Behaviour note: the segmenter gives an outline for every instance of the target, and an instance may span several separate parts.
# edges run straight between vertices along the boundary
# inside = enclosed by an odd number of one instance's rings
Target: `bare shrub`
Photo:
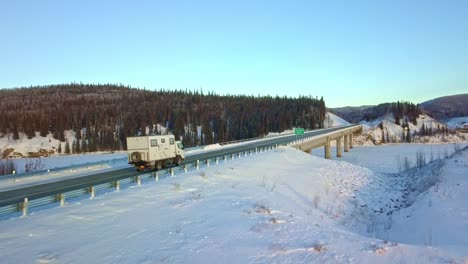
[[[181,190],[181,184],[177,183],[174,183],[172,184],[174,189],[178,191]]]
[[[206,175],[205,171],[201,171],[199,174],[203,179],[207,179],[207,175]]]
[[[277,243],[272,243],[274,244],[269,245],[268,249],[271,251],[276,252],[284,252],[286,251],[286,247],[284,245]]]
[[[317,252],[322,252],[326,251],[326,249],[325,244],[324,244],[317,242],[312,245],[312,249]]]
[[[271,214],[271,210],[265,205],[258,202],[254,205],[255,212],[259,214],[266,214],[270,215]]]
[[[28,159],[25,165],[25,171],[27,172],[31,172],[41,170],[44,168],[44,164],[42,163],[42,159],[40,158],[36,158],[32,159]]]
[[[259,184],[258,186],[264,188],[266,187],[267,183],[265,182],[267,181],[266,178],[265,174],[262,178],[262,180]]]
[[[197,192],[192,192],[191,195],[190,199],[193,201],[196,201],[201,199],[201,193]]]
[[[410,169],[411,167],[411,162],[410,162],[408,157],[405,157],[403,161],[403,167],[405,171]]]
[[[277,185],[277,183],[275,182],[269,187],[269,191],[272,192],[276,189]]]
[[[2,159],[4,160],[0,160],[0,175],[8,175],[13,173],[16,169],[15,165],[13,161],[14,160],[8,159]]]
[[[427,231],[426,229],[425,236],[425,245],[429,247],[431,247],[433,244],[433,238],[432,227],[430,227]]]
[[[320,197],[319,195],[315,195],[313,199],[314,207],[316,209],[318,208],[320,201]]]
[[[180,223],[176,223],[173,227],[175,235],[176,234],[180,234],[182,230],[181,224]]]
[[[416,167],[420,169],[424,167],[426,163],[425,153],[421,150],[420,150],[416,152]]]

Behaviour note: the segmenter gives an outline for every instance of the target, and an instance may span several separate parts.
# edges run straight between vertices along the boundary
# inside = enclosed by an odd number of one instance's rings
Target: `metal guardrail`
[[[160,177],[171,177],[176,175],[176,173],[187,172],[195,170],[199,170],[203,167],[209,167],[213,163],[217,164],[221,161],[226,162],[229,160],[259,153],[274,149],[278,147],[277,145],[271,146],[253,150],[241,151],[227,155],[223,155],[202,160],[198,160],[193,163],[185,164],[178,167],[174,167],[135,176],[131,176],[120,180],[112,181],[95,185],[90,185],[79,189],[29,200],[26,196],[23,201],[18,203],[0,207],[0,220],[15,216],[11,214],[17,213],[19,215],[26,216],[31,212],[29,211],[39,209],[42,207],[56,203],[62,206],[66,205],[66,201],[75,198],[86,198],[87,195],[92,199],[96,194],[113,190],[117,191],[126,186],[141,185],[144,179],[153,179],[153,181],[158,181]]]
[[[15,198],[11,198],[12,204],[5,204],[0,207],[0,219],[13,213],[20,212],[24,216],[28,216],[28,210],[55,203],[59,203],[62,206],[66,204],[66,200],[79,197],[84,197],[88,194],[90,198],[94,198],[97,192],[101,192],[114,189],[118,191],[122,187],[135,183],[141,186],[142,179],[153,178],[158,181],[161,176],[168,177],[174,176],[177,171],[182,172],[188,172],[189,169],[198,170],[203,166],[209,167],[212,162],[217,164],[221,161],[225,162],[229,159],[233,159],[253,155],[278,148],[278,143],[271,143],[266,143],[259,147],[254,147],[235,150],[223,152],[216,156],[198,159],[194,162],[184,164],[180,166],[138,175],[130,175],[118,176],[125,178],[115,179],[111,179],[105,182],[100,181],[90,184],[78,184],[76,189],[70,190],[70,186],[49,191],[49,195],[44,195],[41,193],[35,193],[33,197]],[[291,145],[308,140],[315,135],[308,135],[294,140],[284,139],[288,141],[281,144]],[[82,167],[91,166],[88,164]]]

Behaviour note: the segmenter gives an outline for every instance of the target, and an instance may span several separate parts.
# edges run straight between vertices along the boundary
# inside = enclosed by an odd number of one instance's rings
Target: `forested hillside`
[[[89,152],[101,150],[112,150],[125,149],[125,137],[130,136],[165,132],[158,128],[165,127],[187,146],[201,145],[260,136],[273,132],[280,132],[295,126],[310,128],[323,127],[326,109],[324,100],[310,97],[291,98],[287,97],[222,96],[212,93],[205,94],[200,91],[152,91],[114,85],[65,84],[57,85],[0,90],[0,137],[11,134],[14,140],[19,137],[19,132],[23,132],[30,138],[34,137],[36,130],[42,136],[52,133],[55,139],[65,142],[64,130],[76,130],[76,142],[68,142],[73,152]]]
[[[400,125],[400,119],[403,124],[403,121],[415,123],[418,116],[422,113],[419,105],[414,104],[410,102],[394,102],[390,103],[385,103],[374,106],[352,107],[335,108],[331,110],[349,122],[358,123],[364,120],[367,121],[372,121],[378,118],[387,114],[391,114],[394,116],[396,124]],[[402,120],[404,116],[406,118],[410,120]]]
[[[457,95],[441,97],[431,100],[422,103],[421,105],[424,111],[433,117],[441,120],[445,120],[449,118],[458,117],[464,117],[468,116],[468,94],[461,94]]]

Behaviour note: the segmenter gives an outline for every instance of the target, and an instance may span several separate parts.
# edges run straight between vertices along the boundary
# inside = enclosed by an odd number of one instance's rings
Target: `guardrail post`
[[[258,152],[258,148],[256,146],[255,151],[256,154]]]
[[[326,138],[325,149],[325,159],[331,159],[331,152],[330,141],[331,141],[330,137],[328,137]]]
[[[234,160],[234,154],[231,154],[231,159]]]
[[[199,170],[199,160],[197,160],[196,163],[196,170]]]
[[[345,135],[344,138],[344,152],[349,152],[349,143],[348,141],[349,135]]]
[[[238,155],[239,159],[241,156],[241,152],[239,152]]]
[[[63,193],[58,195],[59,197],[60,202],[60,206],[64,206],[65,204],[65,196]]]
[[[187,173],[188,169],[187,165],[184,165],[183,168],[185,173]]]
[[[120,190],[120,181],[115,181],[114,184],[117,192],[118,191]]]
[[[95,188],[96,187],[92,186],[90,187],[89,188],[90,198],[93,199],[95,198]]]
[[[220,163],[218,161],[218,157],[216,157],[215,160],[216,164]]]
[[[170,168],[170,174],[172,178],[174,175],[174,169],[172,168]]]
[[[141,177],[139,176],[137,176],[137,185],[140,186],[141,184]]]
[[[157,171],[155,171],[153,175],[154,175],[155,179],[155,181],[158,181],[159,179],[159,175]]]
[[[22,215],[23,217],[27,216],[28,212],[28,199],[29,198],[25,197],[23,202],[20,205],[20,207],[22,211]]]
[[[210,167],[210,159],[207,159],[206,162],[206,166],[209,167]]]
[[[337,156],[338,157],[342,157],[342,145],[341,147],[342,141],[342,137],[338,137],[336,140]]]
[[[226,155],[223,155],[224,162],[228,161],[227,160]]]

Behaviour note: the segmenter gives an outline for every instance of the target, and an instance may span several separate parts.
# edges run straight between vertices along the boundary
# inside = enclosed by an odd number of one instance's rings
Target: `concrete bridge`
[[[342,157],[344,148],[344,152],[349,152],[349,150],[353,148],[353,133],[360,132],[362,131],[362,125],[356,125],[339,130],[316,136],[312,137],[300,142],[290,145],[293,147],[308,153],[311,153],[314,148],[325,147],[324,155],[326,159],[331,159],[331,142],[336,139],[337,157]]]

